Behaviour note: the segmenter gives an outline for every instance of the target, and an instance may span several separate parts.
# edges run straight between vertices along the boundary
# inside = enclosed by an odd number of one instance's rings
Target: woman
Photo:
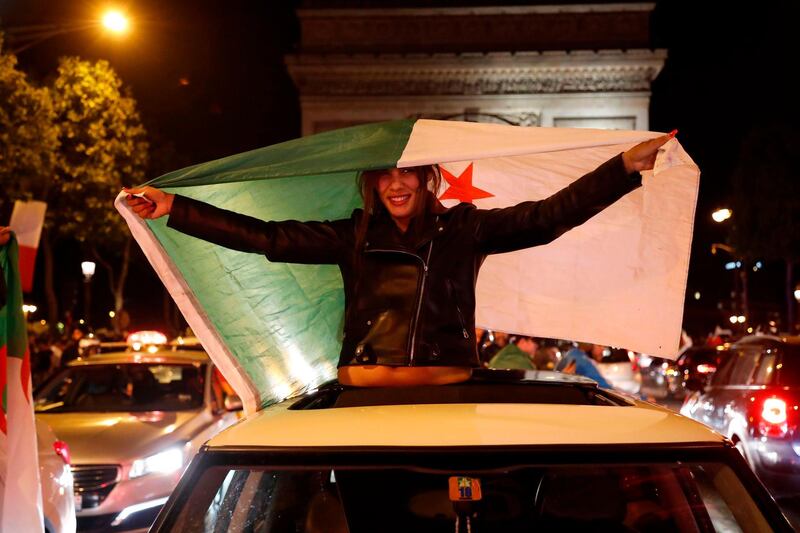
[[[359,179],[365,209],[356,209],[350,218],[331,222],[265,221],[219,209],[201,202],[148,187],[127,190],[130,208],[143,219],[169,215],[168,227],[235,250],[264,254],[269,261],[315,264],[337,264],[342,272],[345,294],[345,321],[338,373],[340,383],[359,386],[442,384],[468,380],[472,368],[480,366],[474,336],[475,287],[478,271],[486,256],[544,244],[585,221],[641,184],[639,171],[652,169],[658,148],[674,136],[675,132],[632,147],[547,199],[527,202],[503,209],[481,210],[466,202],[449,209],[443,207],[431,191],[437,191],[440,177],[434,166],[364,172]]]

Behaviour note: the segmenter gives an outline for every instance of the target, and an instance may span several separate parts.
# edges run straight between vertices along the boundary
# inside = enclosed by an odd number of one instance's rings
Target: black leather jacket
[[[363,252],[356,254],[355,231],[363,211],[355,210],[349,219],[321,222],[268,222],[217,208],[176,194],[168,222],[169,227],[232,249],[264,254],[269,261],[314,264],[337,264],[341,270],[345,293],[345,323],[339,366],[369,364],[400,366],[479,366],[474,329],[475,287],[479,270],[487,254],[502,253],[547,243],[588,219],[641,184],[640,174],[626,174],[621,156],[617,156],[545,200],[524,202],[508,208],[483,210],[465,202],[446,210],[431,194],[427,214],[403,235],[382,207],[370,221]]]

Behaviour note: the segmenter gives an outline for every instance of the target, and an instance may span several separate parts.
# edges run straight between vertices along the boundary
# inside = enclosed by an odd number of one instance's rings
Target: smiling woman
[[[437,165],[362,171],[358,181],[364,208],[355,210],[349,218],[321,222],[267,221],[221,209],[199,201],[148,187],[126,190],[128,206],[140,217],[150,219],[168,215],[167,227],[235,250],[263,254],[271,262],[338,265],[344,286],[345,311],[338,377],[343,384],[362,386],[414,385],[452,383],[468,379],[472,369],[480,366],[474,337],[475,291],[478,271],[488,255],[513,251],[548,243],[587,220],[641,184],[640,170],[652,170],[658,148],[675,136],[671,133],[645,141],[614,157],[560,191],[542,200],[527,201],[501,209],[479,209],[467,201],[446,209],[437,198],[441,177]]]

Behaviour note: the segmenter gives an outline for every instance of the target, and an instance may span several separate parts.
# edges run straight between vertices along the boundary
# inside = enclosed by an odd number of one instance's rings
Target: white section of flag
[[[654,171],[643,173],[643,185],[593,218],[547,245],[489,257],[481,270],[477,287],[476,321],[479,326],[514,333],[598,343],[671,358],[678,354],[690,250],[700,171],[674,138],[660,150]],[[641,131],[619,131],[542,128],[515,128],[498,125],[430,121],[420,120],[416,125],[398,166],[410,166],[442,161],[442,154],[453,154],[443,166],[456,176],[470,163],[474,163],[473,185],[496,196],[474,201],[478,208],[504,207],[526,200],[543,199],[637,143],[663,134]]]
[[[38,248],[38,246],[43,227],[47,205],[45,202],[37,201],[16,201],[11,215],[10,226],[16,234],[18,243],[20,247]]]
[[[146,222],[134,213],[126,201],[127,194],[123,191],[119,193],[114,202],[115,207],[125,220],[133,235],[148,260],[167,289],[189,325],[197,337],[202,340],[203,346],[217,367],[242,400],[245,414],[252,414],[260,408],[260,396],[249,377],[217,333],[216,328],[197,300],[177,267],[147,226]]]
[[[43,531],[42,499],[38,463],[38,448],[34,417],[30,396],[26,397],[20,382],[22,359],[15,357],[7,357],[7,422],[8,434],[0,433],[0,463],[4,468],[0,475],[0,495],[2,502],[0,509],[0,532],[29,532],[34,533]],[[27,390],[32,390],[29,382]]]

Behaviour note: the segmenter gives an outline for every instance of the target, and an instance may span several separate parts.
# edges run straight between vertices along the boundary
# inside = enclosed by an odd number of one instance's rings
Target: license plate
[[[82,510],[82,495],[80,494],[74,494],[75,511],[77,512]]]

